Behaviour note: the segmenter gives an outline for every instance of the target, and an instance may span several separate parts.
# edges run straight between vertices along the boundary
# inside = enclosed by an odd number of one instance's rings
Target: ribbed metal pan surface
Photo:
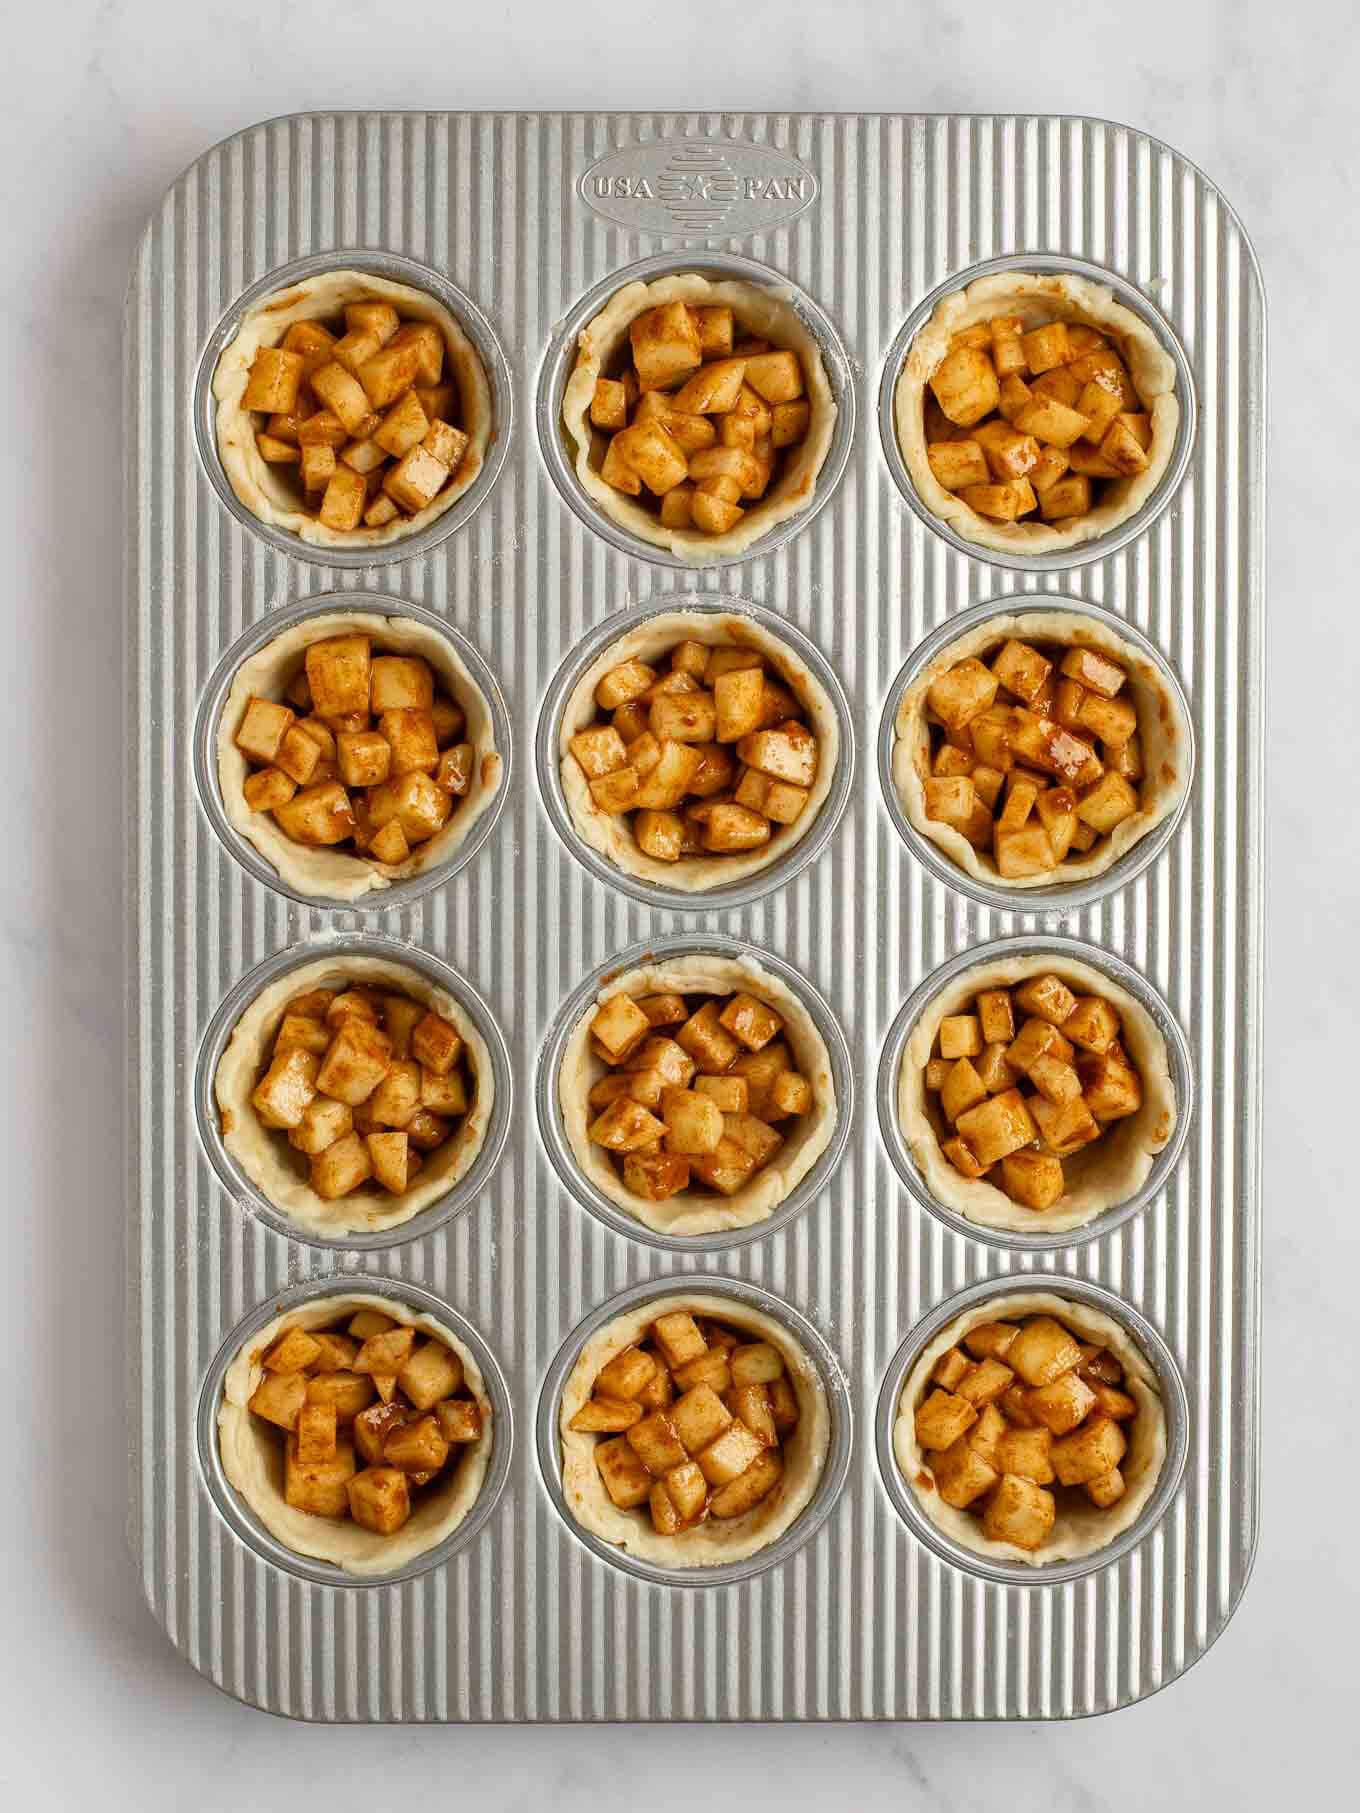
[[[1166,146],[1119,127],[1077,119],[768,115],[369,115],[308,115],[256,127],[205,154],[171,189],[148,227],[133,274],[126,322],[128,799],[130,1537],[150,1606],[183,1656],[227,1692],[277,1712],[321,1721],[1070,1717],[1137,1700],[1182,1673],[1215,1640],[1244,1589],[1256,1538],[1259,1231],[1264,297],[1248,241],[1211,182]],[[1105,900],[1065,913],[995,911],[944,885],[912,857],[884,805],[876,755],[885,700],[903,662],[927,633],[966,606],[1015,589],[1060,589],[1106,606],[1155,642],[1180,676],[1194,715],[1198,769],[1188,812],[1157,860]],[[449,882],[389,912],[314,911],[251,876],[220,845],[194,783],[194,727],[202,694],[230,644],[279,606],[355,588],[427,606],[467,636],[502,688],[515,749],[508,801],[476,858]],[[553,830],[534,767],[540,711],[562,660],[610,613],[682,592],[749,600],[785,617],[818,647],[848,698],[857,760],[849,803],[827,848],[783,886],[739,907],[689,913],[653,909],[587,871]],[[783,958],[824,997],[850,1044],[856,1110],[843,1163],[807,1209],[769,1233],[710,1253],[659,1249],[598,1220],[564,1189],[541,1143],[534,1107],[540,1051],[564,999],[613,951],[689,931],[737,938]],[[1185,1031],[1197,1081],[1194,1122],[1170,1181],[1145,1210],[1092,1240],[1037,1254],[975,1241],[917,1205],[895,1173],[874,1111],[880,1052],[899,1008],[938,963],[988,938],[1058,930],[1125,960],[1152,984]],[[225,996],[272,953],[361,931],[403,940],[444,960],[482,996],[508,1041],[514,1103],[505,1155],[469,1209],[429,1234],[357,1254],[292,1241],[224,1189],[197,1131],[193,1082],[202,1039]],[[1188,470],[1167,511],[1115,553],[1059,573],[1015,571],[951,548],[906,505],[877,431],[884,367],[907,316],[937,284],[981,261],[1028,251],[1104,266],[1156,304],[1185,351],[1199,409]],[[475,304],[505,353],[512,410],[503,466],[473,514],[417,557],[340,570],[278,550],[229,513],[206,473],[195,429],[195,389],[205,352],[244,290],[291,261],[339,247],[399,254],[435,270]],[[703,575],[636,558],[591,529],[558,494],[535,423],[560,324],[595,286],[642,258],[734,253],[796,283],[839,335],[856,421],[843,476],[819,513],[775,548]],[[733,1585],[678,1588],[631,1576],[590,1551],[560,1520],[534,1452],[541,1389],[562,1343],[602,1302],[633,1285],[680,1271],[757,1285],[811,1323],[841,1366],[851,1421],[847,1485],[820,1529],[776,1566]],[[345,1270],[412,1282],[453,1306],[500,1363],[514,1423],[508,1476],[490,1518],[441,1567],[395,1586],[350,1588],[295,1577],[258,1552],[219,1513],[196,1443],[201,1392],[223,1340],[276,1291]],[[875,1449],[875,1407],[894,1355],[918,1321],[967,1284],[1039,1268],[1103,1285],[1159,1331],[1185,1380],[1188,1444],[1183,1486],[1153,1532],[1109,1568],[1068,1583],[998,1586],[952,1566],[913,1535],[885,1490]]]

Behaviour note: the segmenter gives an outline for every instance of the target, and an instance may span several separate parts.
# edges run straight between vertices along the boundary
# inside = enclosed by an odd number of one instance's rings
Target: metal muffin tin
[[[1264,300],[1250,244],[1211,182],[1166,145],[1102,121],[1001,116],[314,114],[258,125],[208,152],[172,187],[147,228],[130,287],[126,327],[128,804],[130,1539],[151,1609],[187,1660],[230,1694],[288,1716],[328,1721],[1065,1717],[1134,1702],[1183,1673],[1221,1632],[1245,1588],[1256,1541],[1259,1292]],[[1058,571],[1065,595],[1104,608],[1159,650],[1185,685],[1199,757],[1187,809],[1150,861],[1089,898],[985,901],[902,839],[872,760],[853,766],[840,823],[772,886],[732,899],[646,899],[579,855],[552,814],[552,776],[514,764],[499,817],[452,877],[343,910],[292,897],[218,838],[196,738],[229,650],[319,602],[427,609],[479,651],[504,693],[509,749],[542,748],[563,668],[629,608],[692,600],[765,609],[811,642],[849,704],[847,748],[873,749],[895,679],[925,639],[981,601],[1027,595]],[[931,1213],[901,1184],[872,1103],[886,1040],[910,996],[944,963],[997,937],[1059,932],[1142,977],[1184,1032],[1196,1097],[1180,1155],[1142,1209],[1035,1251]],[[848,1042],[847,1139],[810,1201],[730,1242],[664,1243],[586,1209],[556,1172],[540,1126],[553,1026],[568,999],[625,952],[672,938],[746,943],[805,982]],[[506,1147],[459,1213],[432,1211],[370,1246],[296,1239],[215,1166],[195,1071],[261,963],[324,954],[377,925],[387,943],[448,964],[506,1035]],[[1184,470],[1127,533],[1031,569],[958,542],[900,491],[895,448],[872,427],[918,312],[993,261],[1097,272],[1154,321],[1182,367]],[[573,1345],[619,1296],[691,1277],[697,1288],[757,1291],[812,1337],[844,1412],[844,1485],[741,1580],[663,1583],[597,1551],[559,1512],[547,1425]],[[1059,1288],[1108,1292],[1156,1362],[1164,1347],[1185,1394],[1161,1506],[1081,1577],[996,1581],[916,1527],[873,1437],[905,1357],[957,1294],[1051,1275]],[[724,269],[732,258],[795,293],[824,350],[842,413],[815,504],[737,561],[689,574],[600,521],[571,478],[554,415],[575,325],[646,267]],[[212,1433],[222,1362],[257,1319],[334,1281],[431,1304],[497,1362],[497,1475],[452,1543],[395,1581],[354,1583],[273,1550],[221,1480]],[[348,557],[263,530],[222,491],[204,386],[243,302],[310,268],[368,262],[445,296],[483,349],[495,391],[496,441],[479,483],[428,535]]]

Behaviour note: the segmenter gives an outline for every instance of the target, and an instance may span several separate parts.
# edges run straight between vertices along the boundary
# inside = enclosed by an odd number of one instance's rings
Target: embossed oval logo
[[[579,194],[598,214],[625,227],[657,234],[707,238],[737,237],[769,229],[795,217],[814,202],[820,188],[815,173],[791,154],[778,148],[729,139],[703,140],[685,138],[663,140],[624,147],[595,162],[579,179]]]

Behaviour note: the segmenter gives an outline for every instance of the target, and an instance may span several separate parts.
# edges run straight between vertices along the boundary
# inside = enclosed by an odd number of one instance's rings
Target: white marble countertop
[[[717,1780],[725,1803],[747,1807],[1121,1808],[1136,1805],[1306,1806],[1355,1788],[1355,1628],[1360,1619],[1355,1314],[1360,1217],[1346,1181],[1360,1006],[1355,939],[1360,874],[1351,798],[1360,620],[1344,550],[1359,467],[1355,94],[1360,74],[1352,8],[1338,4],[991,6],[807,0],[800,7],[644,0],[456,8],[444,0],[304,0],[185,5],[169,0],[60,0],[10,14],[8,98],[0,128],[6,250],[0,277],[0,393],[14,412],[1,456],[14,716],[3,751],[0,1108],[14,1238],[0,1288],[13,1443],[0,1512],[6,1618],[0,1649],[0,1783],[24,1806],[158,1809],[395,1805],[397,1793],[447,1792],[465,1806],[682,1809]],[[1141,1707],[1075,1726],[665,1730],[321,1730],[279,1723],[214,1694],[172,1653],[144,1608],[123,1541],[120,1134],[121,904],[106,879],[119,873],[121,761],[119,339],[123,288],[140,226],[166,186],[205,146],[254,120],[311,106],[720,108],[1025,109],[1110,116],[1161,135],[1203,166],[1242,213],[1264,263],[1273,310],[1270,609],[1271,714],[1264,1533],[1254,1581],[1230,1630],[1192,1675]]]

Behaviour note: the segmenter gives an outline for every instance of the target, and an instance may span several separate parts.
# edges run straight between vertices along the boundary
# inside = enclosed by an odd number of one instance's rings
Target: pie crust
[[[720,556],[742,553],[776,525],[807,509],[831,444],[838,411],[817,342],[794,307],[790,293],[740,279],[712,281],[694,273],[666,275],[649,283],[633,282],[621,288],[579,334],[577,358],[563,396],[562,416],[580,484],[605,514],[637,538],[701,566]],[[725,534],[711,535],[692,529],[664,527],[653,513],[607,484],[598,474],[607,439],[594,429],[588,417],[597,379],[608,375],[612,357],[626,342],[631,321],[654,306],[677,301],[696,307],[729,306],[748,336],[768,339],[775,347],[793,350],[801,360],[810,412],[808,430],[803,442],[787,450],[786,462],[763,498],[752,503],[735,526]]]
[[[563,1055],[557,1086],[566,1139],[580,1171],[613,1203],[654,1230],[671,1235],[692,1236],[747,1226],[769,1217],[811,1170],[831,1140],[838,1109],[829,1056],[821,1035],[802,1001],[779,979],[749,959],[731,959],[700,952],[640,966],[609,979],[573,1029]],[[771,1161],[730,1198],[685,1190],[661,1202],[651,1202],[628,1191],[605,1150],[589,1141],[588,1093],[608,1069],[589,1047],[589,1026],[598,1005],[621,991],[633,995],[667,992],[731,995],[743,991],[769,1003],[784,1019],[783,1035],[812,1089],[813,1105],[808,1113],[786,1123],[785,1142]]]
[[[328,1238],[355,1232],[380,1232],[404,1223],[448,1193],[469,1170],[483,1144],[492,1118],[496,1086],[490,1053],[476,1025],[455,998],[413,968],[381,958],[339,953],[290,970],[268,985],[245,1009],[217,1066],[214,1084],[226,1149],[275,1208],[298,1227]],[[289,1001],[307,990],[327,986],[343,988],[359,984],[378,984],[403,993],[450,1021],[463,1038],[476,1092],[459,1129],[427,1156],[414,1184],[401,1196],[363,1188],[330,1202],[320,1197],[287,1158],[286,1135],[263,1126],[250,1101]]]
[[[949,644],[904,692],[896,714],[892,772],[897,793],[909,822],[971,876],[997,887],[1014,890],[1075,885],[1092,879],[1110,869],[1128,850],[1177,809],[1188,788],[1191,769],[1191,731],[1179,696],[1148,657],[1098,619],[1067,611],[1031,609],[991,617]],[[1085,855],[1076,855],[1037,875],[1002,878],[991,851],[979,851],[954,827],[926,817],[924,781],[930,772],[931,746],[925,711],[925,696],[936,678],[969,655],[984,659],[1011,637],[1026,641],[1093,648],[1116,659],[1127,671],[1127,693],[1135,705],[1143,748],[1145,777],[1138,785],[1141,806]]]
[[[930,511],[964,539],[1010,555],[1050,554],[1102,537],[1136,513],[1156,489],[1168,467],[1176,441],[1181,409],[1176,393],[1176,365],[1151,328],[1139,315],[1117,301],[1111,289],[1071,273],[1039,274],[1011,271],[980,277],[970,285],[943,298],[912,343],[895,390],[895,419],[900,450],[918,495]],[[923,416],[924,389],[959,331],[997,315],[1019,316],[1025,331],[1052,320],[1077,321],[1104,333],[1117,347],[1149,415],[1152,437],[1147,468],[1133,478],[1108,481],[1097,506],[1082,516],[1058,523],[1023,520],[1007,524],[983,517],[938,483],[928,463]]]
[[[217,404],[216,429],[220,459],[236,497],[256,518],[316,546],[379,547],[420,532],[446,511],[470,487],[481,470],[492,435],[492,395],[487,375],[476,349],[452,313],[434,297],[416,288],[351,269],[310,277],[262,299],[247,310],[233,339],[220,355],[212,383]],[[298,507],[296,498],[259,453],[252,413],[241,407],[252,363],[259,348],[277,346],[290,326],[301,320],[327,320],[342,315],[346,304],[372,300],[390,302],[405,320],[429,321],[439,327],[445,341],[448,376],[457,387],[468,445],[455,478],[420,512],[379,527],[338,532]]]
[[[225,1373],[223,1399],[218,1412],[219,1444],[224,1474],[256,1517],[275,1538],[294,1553],[335,1564],[354,1575],[378,1575],[395,1571],[448,1537],[465,1520],[484,1484],[495,1442],[493,1411],[479,1366],[466,1345],[437,1319],[375,1294],[325,1296],[279,1315],[240,1348]],[[262,1356],[286,1328],[314,1329],[327,1326],[362,1309],[373,1309],[439,1339],[460,1357],[466,1388],[481,1409],[482,1435],[468,1445],[451,1478],[420,1498],[403,1528],[389,1536],[366,1529],[351,1521],[325,1518],[288,1505],[283,1495],[283,1447],[269,1428],[253,1416],[247,1405],[263,1375]]]
[[[1041,1290],[985,1298],[949,1323],[920,1354],[902,1389],[892,1439],[898,1467],[925,1515],[955,1543],[989,1559],[1038,1565],[1093,1555],[1134,1524],[1155,1491],[1167,1454],[1166,1414],[1156,1377],[1141,1349],[1120,1323],[1084,1302]],[[1076,1335],[1110,1349],[1125,1370],[1124,1390],[1135,1399],[1139,1410],[1125,1427],[1129,1450],[1119,1465],[1128,1489],[1114,1505],[1105,1509],[1060,1500],[1055,1526],[1038,1549],[1032,1551],[984,1536],[978,1518],[944,1503],[936,1491],[929,1461],[915,1438],[915,1411],[939,1359],[972,1329],[985,1322],[1047,1313]]]
[[[220,718],[217,734],[218,774],[227,821],[275,868],[281,881],[305,894],[352,902],[449,861],[492,802],[503,778],[503,762],[494,742],[494,725],[488,700],[450,643],[433,629],[410,618],[369,613],[333,613],[296,623],[243,662],[233,681]],[[251,694],[279,698],[309,645],[348,632],[368,634],[383,652],[423,657],[467,715],[463,738],[474,746],[476,757],[471,785],[440,832],[415,848],[405,862],[393,866],[328,848],[306,846],[286,836],[269,813],[251,810],[242,788],[251,768],[233,738]]]
[[[954,978],[929,1005],[906,1041],[898,1077],[899,1125],[933,1199],[975,1223],[1012,1232],[1051,1233],[1080,1227],[1137,1192],[1176,1128],[1178,1112],[1165,1040],[1149,1012],[1134,997],[1096,968],[1054,952],[982,963]],[[1122,1023],[1121,1040],[1138,1071],[1143,1089],[1142,1106],[1132,1115],[1108,1125],[1098,1140],[1062,1160],[1067,1187],[1056,1205],[1039,1212],[1018,1203],[986,1178],[966,1179],[943,1154],[925,1083],[925,1071],[942,1019],[959,1011],[983,989],[1015,986],[1034,975],[1055,974],[1080,995],[1099,994],[1118,1010]]]
[[[754,619],[741,615],[682,610],[651,618],[610,644],[591,664],[571,692],[563,709],[559,741],[561,783],[572,821],[581,838],[616,867],[644,881],[689,893],[734,885],[782,858],[811,828],[830,791],[839,757],[839,727],[835,709],[825,688],[792,648]],[[627,814],[605,812],[590,793],[589,782],[570,747],[571,738],[596,720],[595,688],[607,670],[633,658],[650,663],[686,639],[712,646],[733,644],[757,648],[802,704],[818,742],[818,768],[808,803],[792,825],[774,825],[769,843],[748,853],[683,858],[670,864],[646,855],[637,844]]]
[[[564,1385],[559,1415],[564,1499],[572,1516],[586,1529],[638,1559],[670,1568],[714,1566],[746,1559],[780,1537],[812,1501],[824,1468],[830,1446],[830,1414],[825,1388],[815,1363],[780,1321],[734,1298],[717,1294],[688,1293],[650,1299],[614,1318],[588,1339]],[[570,1429],[570,1421],[588,1399],[599,1371],[616,1354],[639,1340],[658,1317],[678,1310],[713,1318],[775,1346],[782,1357],[801,1412],[796,1428],[783,1443],[784,1471],[779,1484],[750,1511],[735,1519],[710,1519],[676,1536],[659,1536],[644,1511],[628,1512],[612,1504],[594,1461],[595,1435]]]

